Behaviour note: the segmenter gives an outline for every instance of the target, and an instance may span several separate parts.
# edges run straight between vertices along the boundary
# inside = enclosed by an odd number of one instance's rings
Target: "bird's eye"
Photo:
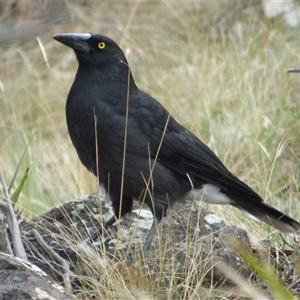
[[[98,45],[99,50],[100,49],[104,49],[106,45],[105,44],[104,42],[99,42]]]

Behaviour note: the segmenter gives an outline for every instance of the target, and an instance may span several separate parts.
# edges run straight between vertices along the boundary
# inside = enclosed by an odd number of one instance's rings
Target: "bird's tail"
[[[275,228],[284,233],[300,235],[300,223],[267,204],[263,202],[254,201],[252,202],[246,202],[232,203],[232,205],[239,209],[243,210],[251,215],[256,219],[265,223]]]

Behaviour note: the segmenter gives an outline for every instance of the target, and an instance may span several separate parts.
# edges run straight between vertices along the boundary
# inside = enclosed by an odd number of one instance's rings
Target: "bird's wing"
[[[160,162],[172,169],[176,172],[180,172],[184,175],[188,174],[197,187],[197,182],[202,183],[211,183],[220,187],[223,192],[233,199],[247,196],[251,196],[262,202],[262,200],[251,188],[240,180],[229,171],[215,154],[200,140],[192,133],[183,127],[175,121],[171,120],[170,127],[181,127],[180,132],[175,132],[171,130],[165,134],[164,140],[158,156]]]
[[[201,187],[203,184],[210,183],[217,186],[227,195],[233,199],[245,199],[250,197],[259,201],[263,201],[259,195],[254,192],[251,188],[240,180],[229,171],[215,154],[198,138],[191,132],[178,123],[160,103],[146,93],[139,91],[137,97],[138,101],[134,102],[135,98],[132,99],[133,108],[139,113],[133,113],[141,138],[145,138],[148,140],[152,158],[157,158],[158,162],[162,164],[185,177],[185,179],[187,175],[192,182],[194,187]]]

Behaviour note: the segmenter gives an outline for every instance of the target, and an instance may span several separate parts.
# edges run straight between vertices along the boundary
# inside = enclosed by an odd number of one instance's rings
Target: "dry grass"
[[[29,144],[28,151],[22,164],[19,178],[28,166],[32,167],[28,182],[17,205],[24,210],[24,216],[29,217],[45,212],[54,205],[96,190],[97,186],[96,180],[81,165],[68,137],[64,114],[65,100],[76,70],[77,64],[70,50],[51,39],[52,34],[64,32],[98,32],[108,35],[118,42],[126,52],[135,79],[139,87],[158,99],[183,124],[194,132],[216,152],[230,170],[250,185],[265,198],[267,202],[295,218],[300,219],[298,206],[300,141],[299,132],[300,123],[299,112],[300,107],[299,86],[300,79],[297,74],[285,74],[289,67],[299,67],[299,48],[298,29],[287,28],[279,19],[270,22],[263,17],[258,4],[246,8],[236,7],[236,11],[231,10],[230,21],[220,29],[220,24],[211,18],[208,10],[204,11],[200,3],[131,3],[89,2],[80,3],[68,2],[73,20],[63,25],[53,25],[50,30],[39,37],[49,63],[48,68],[37,40],[32,40],[1,47],[0,66],[0,88],[1,108],[0,112],[1,148],[0,166],[9,182],[25,148]],[[246,215],[230,207],[209,207],[228,223],[245,228],[256,238],[262,238],[267,232],[265,226],[250,220]],[[281,189],[288,183],[290,189]]]

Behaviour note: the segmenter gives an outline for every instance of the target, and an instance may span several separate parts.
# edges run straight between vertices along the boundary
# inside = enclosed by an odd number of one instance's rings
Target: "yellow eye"
[[[99,42],[98,45],[99,50],[100,49],[104,49],[106,45],[105,44],[104,42]]]

